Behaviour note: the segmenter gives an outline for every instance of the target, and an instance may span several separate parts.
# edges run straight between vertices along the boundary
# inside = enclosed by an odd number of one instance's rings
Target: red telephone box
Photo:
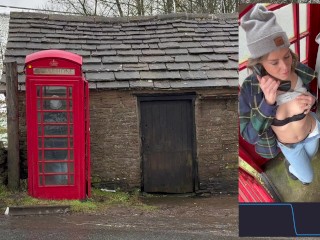
[[[26,56],[25,62],[26,72],[26,108],[27,130],[28,170],[28,191],[31,196],[46,199],[83,199],[90,195],[90,145],[89,122],[89,96],[88,83],[83,76],[82,67],[82,57],[78,55],[68,52],[59,50],[44,50]]]

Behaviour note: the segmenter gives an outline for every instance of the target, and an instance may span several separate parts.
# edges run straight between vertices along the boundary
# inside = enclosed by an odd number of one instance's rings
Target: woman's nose
[[[289,68],[289,64],[285,61],[282,60],[278,63],[280,63],[280,69],[283,70],[288,70]]]

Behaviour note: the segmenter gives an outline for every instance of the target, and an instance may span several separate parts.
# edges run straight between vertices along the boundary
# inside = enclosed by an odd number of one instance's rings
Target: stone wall
[[[141,187],[141,164],[139,126],[139,116],[136,93],[160,93],[153,91],[110,91],[96,90],[90,92],[91,149],[91,173],[93,186],[115,189],[120,187],[124,190],[129,190]],[[199,192],[224,193],[237,193],[238,126],[237,103],[237,89],[221,90],[202,90],[196,92],[197,96],[195,103],[196,150]],[[24,94],[22,94],[20,100],[20,130],[23,166],[22,177],[26,172],[27,168],[26,161],[25,105]],[[232,97],[221,98],[216,96],[231,95]]]
[[[213,97],[209,98],[199,99],[197,100],[195,109],[196,113],[197,137],[197,150],[198,170],[200,185],[200,192],[202,191],[214,193],[237,193],[238,183],[237,185],[238,173],[238,116],[237,112],[238,106],[238,102],[236,97],[226,98],[221,99]]]
[[[140,187],[141,178],[140,159],[139,126],[137,114],[137,98],[127,91],[90,91],[90,110],[91,132],[91,145],[92,179],[93,184],[99,184],[100,187],[115,188],[119,187],[124,188],[131,188]]]
[[[8,175],[7,168],[8,170],[7,159],[7,151],[4,146],[2,142],[0,142],[0,185],[3,184],[7,184]]]

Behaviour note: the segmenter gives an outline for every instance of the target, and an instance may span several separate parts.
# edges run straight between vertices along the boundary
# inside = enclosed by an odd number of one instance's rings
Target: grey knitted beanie
[[[282,48],[289,47],[290,45],[287,35],[276,21],[276,17],[272,11],[268,11],[263,5],[257,4],[254,8],[250,10],[247,14],[242,17],[241,22],[242,27],[246,33],[247,45],[249,50],[251,54],[251,58],[258,58],[275,50]]]

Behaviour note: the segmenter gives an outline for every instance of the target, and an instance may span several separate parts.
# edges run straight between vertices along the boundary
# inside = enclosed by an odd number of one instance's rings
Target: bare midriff
[[[305,139],[314,129],[316,125],[316,121],[310,112],[302,119],[297,121],[289,122],[288,124],[281,126],[271,126],[276,135],[278,140],[283,143],[287,143],[289,144],[293,143],[297,143]],[[300,114],[303,112],[298,105],[296,100],[292,100],[288,102],[280,105],[277,110],[275,118],[279,120],[285,119],[294,115]]]

